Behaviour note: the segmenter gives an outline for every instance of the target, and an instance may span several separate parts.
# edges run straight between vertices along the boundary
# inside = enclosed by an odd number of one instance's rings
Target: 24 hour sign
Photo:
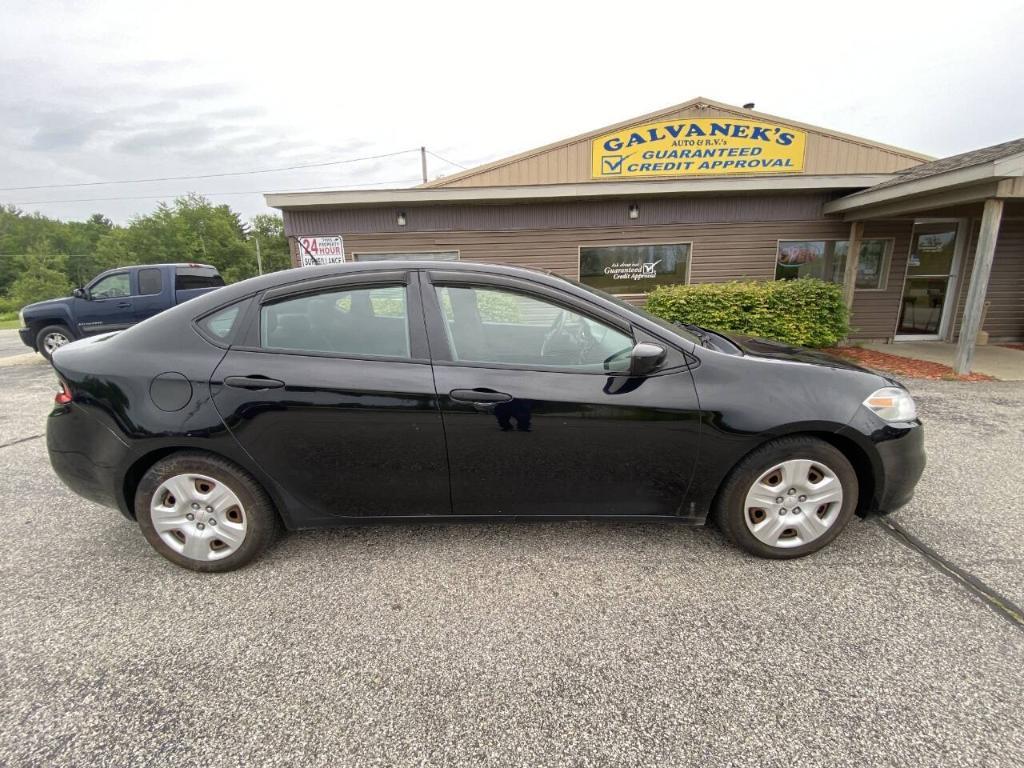
[[[803,171],[806,133],[789,127],[754,120],[722,118],[700,118],[689,120],[673,120],[648,123],[601,136],[592,141],[592,174],[594,178],[647,178],[754,173],[763,174],[794,173]]]

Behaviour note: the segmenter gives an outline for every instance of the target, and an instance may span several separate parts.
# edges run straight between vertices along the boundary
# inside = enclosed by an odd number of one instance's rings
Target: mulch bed
[[[995,381],[993,377],[975,372],[964,376],[959,376],[948,366],[932,362],[893,355],[855,347],[842,347],[822,350],[831,354],[848,359],[862,366],[886,373],[902,376],[932,380],[950,380],[975,382],[984,381]]]
[[[998,345],[1003,347],[1017,350],[1024,351],[1024,344],[1010,343],[1008,344],[1004,344]]]

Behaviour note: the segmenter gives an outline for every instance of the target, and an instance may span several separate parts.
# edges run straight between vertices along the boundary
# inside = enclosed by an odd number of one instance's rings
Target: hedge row
[[[672,322],[689,322],[712,329],[777,340],[791,344],[815,347],[832,347],[849,333],[848,315],[840,285],[814,279],[806,279],[756,282],[738,282],[667,286],[657,288],[648,295],[646,305],[648,311]]]

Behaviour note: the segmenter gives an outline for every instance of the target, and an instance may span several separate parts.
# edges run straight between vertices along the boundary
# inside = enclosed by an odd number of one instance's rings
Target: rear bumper
[[[18,332],[22,342],[34,351],[38,351],[36,345],[36,335],[31,328],[20,328]]]
[[[127,517],[131,517],[122,493],[123,470],[129,457],[129,446],[112,431],[87,414],[80,405],[56,406],[47,420],[47,446],[50,462],[55,472],[66,486],[80,496],[102,505],[116,508]]]

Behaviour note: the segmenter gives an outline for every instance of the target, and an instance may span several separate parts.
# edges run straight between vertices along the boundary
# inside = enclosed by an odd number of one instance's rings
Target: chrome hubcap
[[[173,476],[159,486],[152,498],[150,509],[152,523],[160,538],[173,550],[191,559],[205,561],[222,559],[237,551],[244,541],[247,530],[247,518],[243,507],[237,496],[227,485],[208,476],[190,473]]]
[[[749,530],[758,540],[772,547],[789,548],[804,545],[822,536],[839,517],[843,499],[843,488],[836,474],[823,463],[808,459],[791,459],[775,465],[765,472],[751,487],[746,497],[744,509],[744,519]]]
[[[44,348],[51,353],[58,348],[67,344],[69,341],[68,337],[63,334],[57,332],[53,332],[45,335],[43,342]]]

